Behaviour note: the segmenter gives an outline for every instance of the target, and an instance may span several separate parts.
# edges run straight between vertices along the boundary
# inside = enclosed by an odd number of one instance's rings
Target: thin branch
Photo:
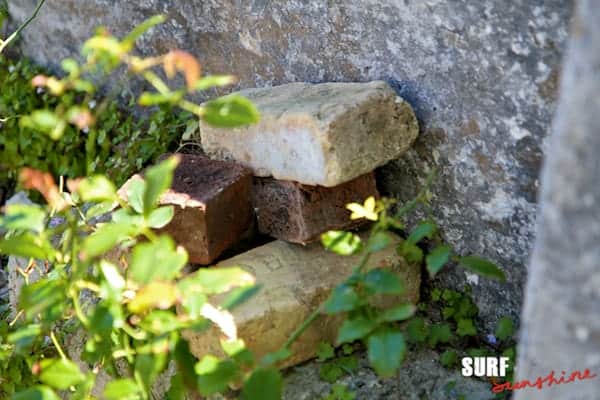
[[[22,25],[5,40],[0,40],[0,55],[8,45],[17,38],[20,34],[36,17],[39,11],[45,2],[47,0],[40,0],[33,13]]]
[[[50,334],[51,339],[55,347],[59,353],[59,354],[63,360],[68,360],[68,358],[64,352],[57,339],[53,331],[51,331]]]

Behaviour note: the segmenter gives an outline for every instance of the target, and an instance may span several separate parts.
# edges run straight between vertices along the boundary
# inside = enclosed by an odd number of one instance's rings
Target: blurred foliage
[[[188,112],[177,112],[170,106],[160,106],[145,116],[133,114],[130,110],[134,108],[131,103],[126,107],[119,107],[117,99],[104,99],[98,94],[87,103],[96,107],[95,117],[96,123],[83,131],[71,123],[65,126],[60,140],[54,140],[44,132],[20,121],[20,116],[28,116],[38,111],[70,107],[79,99],[75,93],[66,92],[60,96],[55,96],[42,88],[34,88],[31,83],[33,78],[48,72],[25,59],[13,61],[0,56],[0,80],[2,87],[0,94],[0,187],[12,187],[16,182],[18,170],[26,166],[49,172],[53,175],[73,178],[98,173],[106,174],[118,184],[122,183],[131,175],[166,152],[175,150],[193,116]]]

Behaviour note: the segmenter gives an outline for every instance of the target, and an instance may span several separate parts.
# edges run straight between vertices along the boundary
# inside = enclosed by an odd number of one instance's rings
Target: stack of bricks
[[[418,124],[411,107],[383,81],[366,83],[287,84],[278,87],[245,90],[240,92],[257,106],[261,115],[260,123],[236,129],[216,128],[200,122],[201,143],[206,156],[182,155],[170,191],[160,199],[162,204],[174,205],[176,211],[172,222],[163,229],[188,251],[192,263],[207,265],[217,260],[224,250],[238,242],[250,228],[255,214],[259,231],[278,240],[219,263],[216,267],[241,266],[253,273],[263,288],[249,307],[242,306],[236,312],[240,332],[251,348],[260,354],[277,349],[300,321],[314,310],[306,305],[316,305],[349,274],[356,259],[333,256],[316,243],[323,232],[334,229],[353,229],[368,221],[351,219],[345,204],[362,201],[371,196],[378,197],[374,170],[400,155],[410,147],[418,133]],[[329,318],[304,335],[292,362],[300,362],[311,357],[320,339],[330,339],[337,320]],[[418,268],[411,268],[397,258],[393,251],[381,253],[379,263],[398,270],[411,287],[404,300],[416,302],[420,277]],[[217,350],[216,342],[205,335],[191,337],[192,349],[198,356]]]

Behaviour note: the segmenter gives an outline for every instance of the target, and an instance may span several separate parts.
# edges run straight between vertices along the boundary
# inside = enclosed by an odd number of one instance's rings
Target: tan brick
[[[333,187],[313,186],[305,185],[290,181],[282,181],[271,178],[255,178],[252,190],[252,202],[257,216],[259,232],[287,241],[304,244],[318,239],[320,234],[329,230],[340,229],[350,229],[362,225],[368,221],[364,219],[350,220],[350,212],[345,208],[346,204],[353,202],[361,203],[370,196],[378,197],[374,173],[371,172],[343,184]]]
[[[332,187],[351,180],[371,171],[397,157],[407,150],[418,135],[418,122],[410,105],[398,96],[388,84],[381,80],[367,83],[326,83],[322,84],[294,83],[271,88],[249,89],[238,92],[254,102],[261,113],[261,119],[259,123],[240,128],[230,129],[212,127],[201,120],[201,139],[203,148],[210,157],[235,160],[251,168],[256,176],[272,176],[277,179],[295,181],[305,184]]]
[[[207,157],[180,153],[181,160],[174,173],[171,188],[160,199],[160,205],[174,205],[175,213],[171,222],[160,231],[168,234],[188,251],[190,262],[200,264],[208,264],[215,260],[222,252],[238,241],[249,228],[252,222],[251,189],[252,177],[250,171],[236,163],[212,160]],[[128,184],[134,179],[141,179],[134,175],[120,190],[121,196],[126,193]]]
[[[343,257],[327,251],[321,245],[316,243],[305,247],[280,241],[275,241],[219,263],[216,267],[238,266],[253,274],[262,287],[258,294],[237,308],[233,312],[238,329],[238,335],[259,358],[269,352],[279,349],[293,332],[327,297],[332,289],[348,277],[359,260],[360,256]],[[321,315],[301,336],[292,348],[294,355],[285,362],[284,366],[290,366],[315,357],[315,352],[320,341],[334,342],[341,322],[340,316]],[[377,266],[392,268],[406,283],[406,294],[395,300],[416,303],[419,297],[420,277],[420,267],[410,266],[396,254],[394,245],[388,248],[373,255],[369,264],[371,268]],[[214,327],[203,333],[185,332],[185,337],[189,340],[193,354],[199,358],[207,354],[222,355],[219,342],[220,332]]]

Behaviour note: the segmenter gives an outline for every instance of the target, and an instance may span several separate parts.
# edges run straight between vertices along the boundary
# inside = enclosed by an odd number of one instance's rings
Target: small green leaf
[[[113,201],[117,198],[116,190],[112,182],[102,175],[98,175],[82,179],[78,184],[76,189],[83,202],[90,202]]]
[[[246,346],[244,341],[240,339],[232,339],[228,340],[224,339],[220,339],[220,343],[223,350],[228,356],[233,357],[238,354],[242,352],[246,351]]]
[[[136,400],[141,399],[141,391],[137,384],[131,379],[118,379],[110,381],[105,387],[103,394],[105,399],[110,400]]]
[[[79,65],[76,60],[75,60],[71,58],[65,58],[61,63],[61,68],[71,76],[71,77],[78,76],[80,72],[80,68]]]
[[[140,24],[135,27],[131,32],[124,37],[122,42],[129,50],[133,48],[133,46],[139,37],[140,37],[150,29],[155,26],[164,22],[167,18],[163,15],[156,15],[147,19]]]
[[[345,355],[350,355],[355,352],[353,351],[355,350],[352,344],[347,344],[349,343],[342,345],[342,353]]]
[[[466,256],[459,259],[459,263],[466,268],[482,276],[489,278],[496,279],[501,281],[505,281],[506,279],[504,272],[500,268],[490,261],[477,256]]]
[[[367,318],[359,316],[355,318],[345,320],[339,330],[336,341],[338,345],[339,344],[350,342],[363,338],[377,327],[377,321]]]
[[[109,336],[114,326],[119,326],[115,322],[115,320],[123,320],[122,312],[120,306],[112,307],[107,302],[101,301],[94,309],[90,318],[90,326],[89,331],[97,334],[103,337]]]
[[[144,221],[145,221],[143,216],[128,209],[119,209],[111,213],[112,222],[119,224],[127,224],[142,227],[140,226],[144,226]]]
[[[28,349],[33,343],[37,337],[41,334],[41,325],[37,324],[31,324],[10,333],[7,337],[7,342],[16,345],[16,352],[19,353],[24,350]]]
[[[354,372],[358,369],[359,363],[358,358],[354,355],[351,355],[347,356],[341,357],[335,360],[334,362],[342,368],[345,372],[350,373]]]
[[[321,235],[321,240],[324,247],[329,250],[337,254],[346,256],[354,254],[360,251],[362,247],[361,239],[356,235],[349,232],[341,231],[329,231]]]
[[[156,335],[161,335],[178,329],[180,326],[179,322],[176,316],[172,313],[168,311],[158,310],[154,310],[144,317],[140,325],[143,329],[148,331]]]
[[[352,287],[345,284],[341,284],[334,289],[326,302],[325,301],[324,309],[326,313],[331,314],[352,310],[358,306],[360,302],[360,298]]]
[[[453,350],[446,350],[440,357],[440,361],[442,365],[446,368],[450,368],[458,364],[458,354]]]
[[[41,366],[40,379],[43,383],[56,389],[65,390],[72,386],[79,384],[85,380],[85,375],[82,373],[77,365],[71,361],[64,359],[46,359],[41,361],[40,366]]]
[[[148,216],[155,207],[160,197],[166,190],[170,188],[174,171],[179,161],[177,157],[171,157],[166,160],[148,169],[144,175],[146,186],[143,197],[144,215]]]
[[[203,107],[203,113],[201,116],[208,124],[218,127],[228,127],[228,128],[241,126],[258,122],[260,117],[258,111],[251,101],[237,94],[232,94],[207,102]]]
[[[49,316],[59,316],[64,307],[68,304],[66,296],[66,285],[64,280],[53,280],[45,278],[28,285],[24,285],[21,291],[19,299],[19,305],[25,312],[28,319],[33,319],[39,314],[46,314]]]
[[[157,354],[138,354],[135,359],[134,371],[144,384],[145,390],[149,390],[154,382],[157,376],[162,372],[166,365],[166,354],[162,353]]]
[[[175,248],[175,244],[171,238],[165,235],[161,235],[155,242],[147,242],[138,244],[133,248],[130,265],[128,269],[128,276],[132,279],[141,284],[145,284],[157,280],[169,280],[178,276],[181,270],[187,262],[187,253],[180,247]]]
[[[20,122],[22,126],[38,130],[47,134],[50,134],[56,127],[60,125],[61,119],[55,112],[45,109],[37,110],[33,112],[28,116],[22,117]],[[57,137],[52,139],[57,139],[61,136]]]
[[[5,206],[5,215],[0,217],[0,227],[1,227],[7,230],[30,230],[38,233],[44,231],[45,221],[47,216],[45,210],[41,207],[37,205],[15,204]]]
[[[425,342],[429,333],[429,329],[425,322],[424,318],[413,318],[407,323],[406,332],[408,336],[408,339],[410,342],[419,343]]]
[[[195,372],[194,370],[197,359],[191,354],[189,344],[185,339],[181,338],[177,341],[173,355],[174,360],[175,358],[178,373],[182,378],[184,385],[190,389],[197,390],[197,384]]]
[[[367,246],[367,252],[373,253],[384,249],[391,244],[392,240],[390,236],[387,233],[379,231],[369,238]]]
[[[192,292],[197,292],[207,294],[212,294],[223,293],[228,291],[235,287],[246,287],[255,284],[255,278],[249,273],[238,267],[228,267],[226,268],[203,268],[185,278],[179,282],[179,287],[183,293]]]
[[[423,259],[423,251],[419,247],[412,243],[408,241],[404,241],[398,248],[398,253],[405,258],[408,263],[415,264],[420,264]]]
[[[107,213],[114,209],[112,200],[108,202],[104,202],[96,204],[87,209],[85,215],[87,219],[91,219]]]
[[[459,319],[457,322],[457,329],[456,331],[458,335],[462,337],[465,336],[475,336],[477,335],[477,331],[475,327],[472,319]]]
[[[190,119],[186,124],[186,128],[184,132],[181,137],[182,142],[183,141],[187,141],[191,140],[195,137],[197,136],[199,128],[199,122],[195,119]]]
[[[38,385],[21,392],[16,393],[12,396],[12,400],[60,400],[60,397],[51,389],[45,386]]]
[[[333,383],[346,374],[344,371],[338,364],[333,361],[330,361],[320,366],[319,373],[319,378],[324,381],[329,383]]]
[[[515,331],[514,323],[510,317],[502,317],[498,322],[495,333],[496,337],[500,340],[504,341],[511,338]]]
[[[413,316],[416,310],[415,306],[411,304],[401,304],[388,309],[384,311],[381,315],[381,321],[398,321],[405,320]]]
[[[200,318],[202,309],[207,300],[207,298],[205,294],[192,291],[181,290],[182,286],[179,286],[180,292],[185,294],[181,300],[181,304],[184,309],[189,315],[193,320]]]
[[[319,361],[325,361],[334,357],[335,355],[334,349],[332,345],[328,343],[321,341],[319,344],[317,351],[317,356]]]
[[[435,324],[431,325],[430,329],[430,333],[428,339],[428,343],[431,348],[435,347],[439,343],[448,343],[452,337],[452,333],[449,325],[444,323],[439,324]]]
[[[134,237],[138,235],[140,228],[127,223],[106,223],[99,226],[94,233],[84,239],[80,255],[82,259],[89,259],[101,255],[114,248],[117,244]]]
[[[363,282],[366,288],[374,293],[380,294],[401,295],[404,291],[404,286],[397,274],[382,268],[377,268],[369,271],[366,275]]]
[[[416,227],[411,233],[407,239],[407,242],[414,244],[416,244],[424,238],[431,238],[436,231],[437,227],[434,223],[430,222],[423,222]]]
[[[199,391],[202,395],[207,396],[215,393],[224,391],[228,387],[228,383],[236,378],[238,370],[234,362],[230,360],[225,360],[221,361],[217,358],[211,355],[207,355],[202,358],[195,366],[194,370],[198,376],[198,385]]]
[[[331,390],[331,394],[321,400],[356,400],[356,394],[348,389],[345,385],[341,384],[334,384]]]
[[[127,197],[127,201],[130,206],[138,213],[143,213],[144,207],[144,194],[146,190],[146,183],[141,177],[137,176],[132,178],[128,185],[126,189]]]
[[[370,335],[367,340],[368,354],[368,359],[380,377],[389,377],[395,374],[403,361],[406,350],[406,345],[403,335],[399,332],[394,331],[390,329],[382,329]]]
[[[195,90],[201,91],[212,88],[217,87],[227,86],[234,83],[236,79],[231,75],[213,75],[207,76],[202,78],[198,80],[195,86]]]
[[[432,278],[439,272],[448,261],[451,253],[451,249],[450,246],[444,245],[436,248],[426,257],[427,270]]]
[[[110,57],[112,62],[118,62],[118,58],[127,51],[127,47],[123,46],[115,37],[97,35],[87,40],[82,47],[82,54],[86,56],[96,53]]]
[[[33,258],[41,260],[47,260],[51,261],[55,258],[56,253],[51,244],[41,235],[34,235],[30,232],[26,232],[8,237],[0,240],[0,254],[11,255],[28,258]]]
[[[175,104],[180,101],[183,97],[185,93],[182,91],[175,91],[162,94],[164,93],[159,93],[143,92],[138,99],[138,103],[142,106],[153,106],[163,104]]]
[[[118,268],[113,264],[105,260],[100,260],[100,269],[106,281],[109,286],[113,291],[118,292],[125,288],[126,283]]]
[[[168,224],[172,219],[174,214],[174,206],[164,206],[156,209],[151,212],[147,219],[147,223],[148,227],[156,229],[162,228]]]
[[[255,370],[245,383],[241,395],[241,400],[280,400],[282,397],[282,386],[283,386],[281,373],[276,368],[260,368]]]
[[[168,309],[176,302],[178,296],[178,292],[175,285],[172,283],[158,281],[154,281],[141,288],[136,294],[135,298],[128,303],[129,310],[134,313],[142,313],[151,308]]]

